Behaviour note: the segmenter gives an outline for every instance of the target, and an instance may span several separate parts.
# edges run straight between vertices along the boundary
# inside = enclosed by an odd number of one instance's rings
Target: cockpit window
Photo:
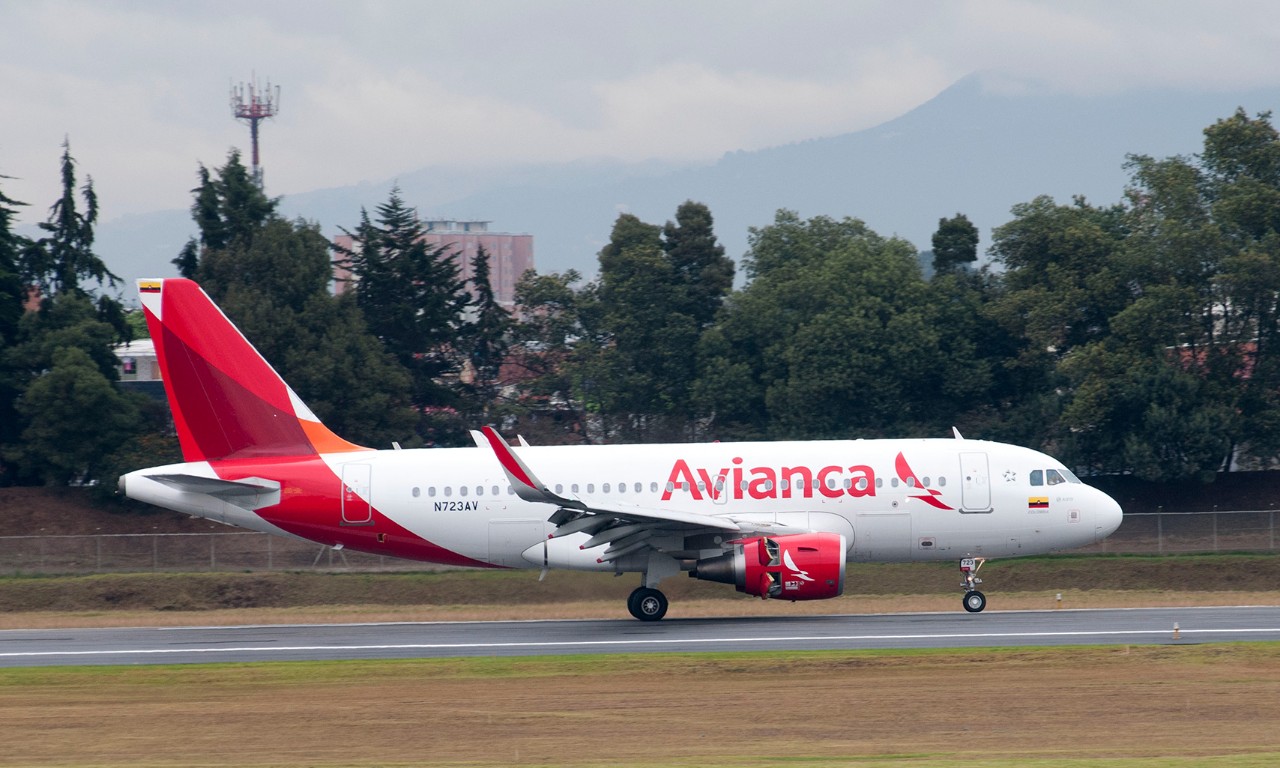
[[[1042,470],[1032,470],[1029,476],[1030,485],[1035,486],[1042,486],[1044,483],[1044,474]]]
[[[1082,484],[1082,481],[1075,475],[1071,471],[1064,468],[1065,469],[1060,470],[1061,472],[1069,483]]]
[[[1058,470],[1050,468],[1046,472],[1046,478],[1047,484],[1051,486],[1064,483],[1066,482],[1065,478],[1060,474]]]

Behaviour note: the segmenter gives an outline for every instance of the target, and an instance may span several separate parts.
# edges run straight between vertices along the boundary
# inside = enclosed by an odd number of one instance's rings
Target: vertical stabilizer
[[[185,461],[316,455],[322,453],[368,450],[344,440],[327,429],[196,283],[185,279],[140,279],[138,287]]]

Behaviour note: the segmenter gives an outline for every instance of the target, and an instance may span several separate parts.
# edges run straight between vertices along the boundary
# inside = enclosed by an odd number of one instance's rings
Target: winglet
[[[485,426],[481,431],[494,451],[517,496],[524,501],[550,503],[577,508],[580,504],[553,493],[545,484],[541,482],[516,454],[506,441],[496,431],[493,427]]]

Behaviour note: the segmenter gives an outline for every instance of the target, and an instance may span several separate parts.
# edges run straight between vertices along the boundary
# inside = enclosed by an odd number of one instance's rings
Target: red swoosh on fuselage
[[[340,544],[345,548],[368,553],[441,564],[476,567],[499,567],[466,556],[440,546],[406,529],[371,505],[371,523],[356,525],[342,525],[342,481],[319,456],[244,461],[232,460],[211,462],[214,471],[221,479],[232,480],[259,477],[278,480],[281,485],[281,502],[254,512],[264,520],[292,534],[329,546]]]

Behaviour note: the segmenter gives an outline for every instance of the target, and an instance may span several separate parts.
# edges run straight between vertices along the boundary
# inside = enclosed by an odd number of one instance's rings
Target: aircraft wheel
[[[632,616],[641,621],[657,621],[663,618],[668,610],[669,602],[665,595],[659,590],[645,587],[639,587],[631,593],[628,599],[628,609]]]
[[[974,590],[966,593],[963,599],[964,608],[967,612],[976,613],[983,611],[986,605],[986,599],[984,593]]]

